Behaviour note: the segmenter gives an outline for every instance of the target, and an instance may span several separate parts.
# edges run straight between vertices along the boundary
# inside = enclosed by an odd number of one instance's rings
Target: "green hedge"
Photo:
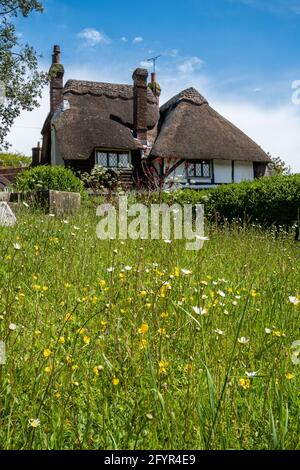
[[[44,190],[53,190],[71,192],[78,192],[85,196],[85,191],[83,182],[69,169],[59,166],[52,167],[48,166],[39,166],[25,171],[17,177],[14,185],[16,190],[21,191]]]
[[[160,200],[171,204],[178,203],[182,204],[187,203],[197,204],[204,203],[206,210],[206,215],[210,218],[217,218],[221,221],[226,218],[230,221],[234,219],[240,219],[261,224],[265,226],[281,225],[290,227],[299,221],[300,201],[300,174],[292,176],[276,176],[269,178],[263,178],[250,182],[244,182],[237,184],[223,185],[211,190],[196,191],[187,189],[165,193],[161,195],[155,194],[150,199],[156,202]]]
[[[25,167],[30,165],[31,163],[31,158],[17,153],[0,153],[0,167],[20,167],[24,166]]]

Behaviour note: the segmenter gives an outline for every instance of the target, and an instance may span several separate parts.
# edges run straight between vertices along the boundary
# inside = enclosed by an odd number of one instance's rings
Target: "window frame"
[[[98,154],[106,154],[106,164],[103,168],[113,169],[117,169],[122,170],[129,169],[131,165],[131,154],[129,151],[123,150],[95,150],[95,166],[104,166],[99,163],[98,158]],[[111,153],[117,156],[117,166],[113,166],[109,165],[109,161]],[[120,166],[120,156],[125,154],[128,158],[128,162],[126,166]]]
[[[186,175],[187,179],[193,179],[197,178],[206,179],[212,179],[212,168],[211,161],[209,160],[198,160],[194,161],[187,161],[186,170]],[[209,167],[209,175],[204,175],[204,166],[205,166],[208,165]],[[201,167],[201,175],[199,176],[197,168]],[[191,174],[191,170],[193,166],[193,174]]]

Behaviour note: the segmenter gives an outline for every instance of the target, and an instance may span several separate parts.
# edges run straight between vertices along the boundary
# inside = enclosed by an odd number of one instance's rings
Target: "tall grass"
[[[85,210],[73,219],[63,221],[41,214],[23,211],[15,228],[0,230],[0,338],[6,343],[7,361],[0,369],[0,449],[299,449],[299,400],[300,366],[293,365],[291,344],[299,338],[299,303],[288,298],[299,296],[299,247],[285,234],[278,236],[254,227],[246,229],[234,226],[208,228],[209,241],[199,253],[184,251],[184,240],[167,244],[162,241],[101,241],[96,238],[96,219],[93,210]]]

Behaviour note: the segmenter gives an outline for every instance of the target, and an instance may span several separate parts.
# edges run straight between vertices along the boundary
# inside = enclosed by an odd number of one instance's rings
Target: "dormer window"
[[[129,152],[109,151],[96,151],[95,156],[95,164],[107,168],[111,168],[122,169],[130,167],[130,157]]]

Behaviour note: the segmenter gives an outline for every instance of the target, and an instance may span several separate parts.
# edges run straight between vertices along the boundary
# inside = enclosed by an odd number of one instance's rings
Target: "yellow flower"
[[[294,379],[295,375],[291,373],[286,373],[285,376],[287,380],[291,380]]]
[[[120,274],[119,272],[119,276],[120,280],[123,280],[125,278],[125,274],[121,272]]]
[[[139,344],[139,348],[140,350],[144,350],[147,346],[148,345],[148,341],[146,339],[142,339]]]
[[[276,330],[272,332],[273,336],[280,338],[281,337],[285,337],[285,333],[281,331],[277,330]]]
[[[159,375],[166,375],[167,373],[167,369],[169,365],[169,362],[163,360],[159,362]]]
[[[179,278],[180,276],[180,268],[179,267],[175,267],[174,272],[175,277]]]
[[[103,319],[100,323],[101,331],[104,332],[106,331],[108,326],[108,322],[104,320]]]
[[[138,329],[138,333],[143,335],[147,333],[148,333],[149,329],[149,325],[145,323],[146,324],[144,324]]]
[[[242,389],[247,390],[251,388],[251,382],[249,378],[245,379],[246,378],[243,378],[239,379],[239,385]]]
[[[53,370],[52,366],[47,366],[44,370],[46,373],[51,374],[52,370]]]
[[[142,291],[140,291],[138,295],[140,296],[138,297],[146,297],[147,296],[147,292],[144,290]]]
[[[73,315],[72,313],[68,313],[65,318],[66,323],[67,322],[69,322],[73,321]]]
[[[152,304],[150,303],[146,303],[145,306],[145,308],[150,309],[152,308]]]
[[[99,281],[99,285],[101,288],[105,288],[107,283],[106,282],[105,280],[101,280]]]
[[[61,398],[61,394],[62,393],[58,392],[56,393],[55,394],[55,398],[57,399]]]
[[[32,279],[33,281],[37,281],[38,280],[38,276],[34,275],[32,275]]]
[[[58,343],[61,344],[65,344],[65,339],[62,335],[58,340]]]
[[[164,318],[165,319],[169,317],[169,313],[167,312],[162,312],[161,314],[161,318]]]
[[[81,334],[79,335],[84,335],[85,334],[87,330],[85,328],[81,328],[77,330],[77,333]]]
[[[73,360],[72,356],[68,356],[70,355],[66,356],[66,361],[68,365],[69,363],[69,365],[73,363],[74,362],[74,358]]]
[[[186,364],[184,368],[185,372],[189,374],[192,373],[193,369],[193,365],[191,364]]]
[[[93,372],[98,378],[100,374],[103,370],[104,369],[103,366],[99,365],[101,366],[96,366],[93,368]]]
[[[45,286],[43,286],[42,289],[45,293],[46,292],[49,290],[49,287]]]
[[[7,255],[5,258],[6,261],[9,261],[13,258],[9,255]]]
[[[121,381],[117,378],[113,378],[112,383],[114,386],[118,386],[120,382]]]
[[[35,291],[40,291],[41,290],[41,286],[36,284],[34,284],[33,286],[32,284],[32,289]]]
[[[71,284],[67,283],[65,283],[64,286],[65,289],[67,289],[71,288]]]
[[[90,345],[91,338],[86,335],[85,335],[83,339],[84,343],[88,345],[89,343]]]
[[[73,365],[72,367],[72,371],[76,372],[78,370],[79,366],[77,365]]]
[[[158,332],[161,336],[165,336],[166,334],[166,329],[164,328],[160,328],[159,327]]]
[[[46,358],[48,358],[52,355],[52,351],[49,349],[45,349],[43,352],[43,356]]]
[[[92,304],[94,304],[95,305],[98,301],[98,297],[94,295],[91,299]]]

